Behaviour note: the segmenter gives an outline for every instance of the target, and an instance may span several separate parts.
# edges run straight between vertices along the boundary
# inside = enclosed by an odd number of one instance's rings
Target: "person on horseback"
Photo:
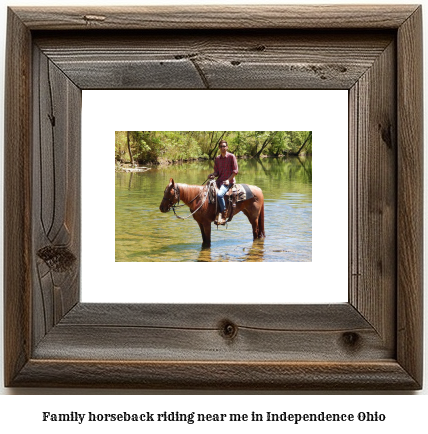
[[[237,160],[234,154],[227,152],[228,146],[226,140],[221,140],[219,144],[220,151],[220,155],[215,158],[214,171],[209,176],[210,179],[217,177],[216,183],[218,188],[217,197],[219,209],[220,211],[216,219],[215,224],[220,225],[218,224],[224,225],[227,220],[227,211],[224,198],[227,192],[235,183],[235,177],[238,173],[238,167]]]

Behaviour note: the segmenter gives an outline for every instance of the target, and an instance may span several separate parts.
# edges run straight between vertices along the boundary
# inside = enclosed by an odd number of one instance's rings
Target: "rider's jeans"
[[[224,197],[225,195],[232,185],[233,184],[226,185],[222,184],[217,194],[219,209],[220,207],[220,212],[224,212],[225,208],[225,202]]]

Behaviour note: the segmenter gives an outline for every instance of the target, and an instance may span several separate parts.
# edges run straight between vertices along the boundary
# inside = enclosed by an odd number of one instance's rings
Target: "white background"
[[[171,91],[83,91],[83,141],[82,145],[83,167],[82,195],[83,199],[82,298],[86,302],[255,303],[335,303],[348,301],[348,199],[348,94],[347,90],[325,91],[240,91]],[[111,159],[115,131],[142,130],[154,131],[221,130],[232,131],[265,130],[313,130],[313,254],[311,262],[293,263],[172,263],[167,268],[175,280],[160,279],[165,269],[165,263],[115,262],[114,173]],[[232,293],[227,285],[220,285],[207,277],[226,273],[240,274],[240,284]],[[178,224],[195,225],[194,220],[179,221],[171,214],[171,230]],[[191,275],[202,285],[189,285],[183,275]],[[328,273],[328,285],[319,285]],[[140,279],[123,276],[145,276]],[[98,188],[99,179],[103,185],[103,189]]]
[[[380,411],[387,415],[388,425],[368,424],[342,425],[279,425],[275,427],[263,425],[261,429],[273,432],[296,432],[311,433],[318,430],[333,432],[361,433],[362,431],[375,433],[411,430],[423,431],[427,426],[426,416],[428,375],[425,367],[425,387],[423,391],[412,393],[406,396],[402,393],[393,393],[386,397],[379,393],[360,394],[353,392],[340,395],[332,393],[328,396],[313,394],[279,392],[262,396],[260,392],[255,396],[244,396],[232,392],[227,394],[209,391],[201,396],[194,396],[191,391],[181,396],[145,396],[145,391],[106,391],[74,389],[1,389],[2,378],[0,378],[0,393],[4,394],[0,399],[0,426],[4,432],[15,430],[26,429],[36,432],[56,432],[60,429],[66,432],[95,432],[92,425],[78,426],[72,423],[58,426],[54,424],[48,425],[41,423],[41,411],[67,412],[71,411],[92,412],[125,411],[203,411],[210,412],[293,411],[328,411],[332,412],[353,411]],[[76,0],[71,2],[41,0],[23,1],[9,0],[8,5],[104,5],[122,3],[117,0]],[[164,428],[160,426],[150,428],[138,425],[133,428],[114,424],[96,425],[105,432],[114,432],[125,429],[129,432],[153,432]],[[0,10],[1,35],[0,56],[0,76],[4,78],[4,49],[6,22],[6,10],[4,6]],[[239,425],[219,426],[214,424],[204,427],[204,432],[233,431],[243,428],[250,432],[258,432],[260,427]],[[211,4],[219,2],[207,0],[199,2],[169,0],[161,4]],[[167,425],[176,431],[185,432],[201,428],[201,426]],[[352,3],[374,3],[378,4],[403,3],[412,4],[416,2],[402,0],[397,2],[377,0],[364,2],[352,0]],[[262,1],[234,0],[235,4],[262,3]],[[326,1],[309,0],[297,2],[301,4],[327,3]],[[126,0],[127,4],[145,4],[145,1]],[[3,146],[3,123],[0,122],[0,142]],[[425,36],[425,51],[424,60],[428,58],[426,51],[428,44]],[[428,29],[426,13],[424,13],[424,28]],[[1,101],[3,101],[4,89],[0,86]],[[102,397],[93,397],[89,394],[106,394]],[[0,104],[0,114],[3,119],[3,105]],[[273,0],[264,3],[284,3]],[[425,105],[428,100],[425,86]],[[30,395],[44,394],[42,398]],[[339,1],[331,1],[330,3],[348,3]],[[162,3],[152,0],[150,4]],[[425,312],[427,312],[427,304],[425,300]],[[125,395],[118,399],[117,394]],[[0,354],[1,364],[4,357]],[[0,305],[0,316],[3,311]],[[4,330],[0,330],[1,337]],[[0,327],[4,326],[1,320]],[[425,64],[425,77],[427,69]]]

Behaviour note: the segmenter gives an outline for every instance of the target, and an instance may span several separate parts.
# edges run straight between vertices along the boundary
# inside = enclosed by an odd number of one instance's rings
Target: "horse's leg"
[[[255,239],[259,237],[258,217],[258,215],[254,215],[254,204],[250,207],[252,209],[244,209],[241,211],[245,214],[252,226],[253,234],[253,239]]]
[[[209,247],[211,243],[211,222],[198,222],[198,224],[200,228],[203,242],[202,243],[204,247]]]
[[[256,218],[256,224],[257,230],[253,233],[254,239],[261,238],[265,237],[264,220],[264,198],[262,190],[257,187],[253,187],[253,193],[255,197],[255,201],[253,204],[254,210],[255,208],[255,213],[253,214]]]
[[[254,200],[249,203],[244,207],[243,207],[242,211],[247,217],[252,226],[253,234],[253,239],[261,238],[265,237],[264,226],[264,199],[262,193],[261,195],[256,196]]]
[[[204,245],[206,246],[210,246],[211,244],[211,222],[209,221],[205,221],[203,224],[204,231],[205,235],[205,241]]]
[[[265,237],[264,220],[264,204],[262,201],[259,214],[257,219],[258,229],[258,238],[263,238]]]

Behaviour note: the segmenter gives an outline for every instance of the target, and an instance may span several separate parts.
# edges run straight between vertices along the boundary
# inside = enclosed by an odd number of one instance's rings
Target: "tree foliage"
[[[258,158],[265,156],[299,155],[312,153],[312,131],[307,131],[115,131],[115,159],[123,163],[156,164],[165,162],[186,161],[200,158],[213,159],[218,155],[218,145],[221,139],[227,140],[229,147],[229,151],[240,157],[251,157]]]

